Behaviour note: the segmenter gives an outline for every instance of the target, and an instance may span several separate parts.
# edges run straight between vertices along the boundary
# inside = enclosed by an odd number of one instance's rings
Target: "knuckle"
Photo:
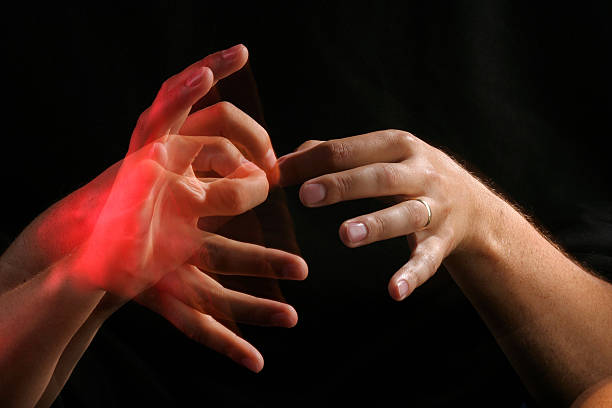
[[[393,129],[389,129],[385,131],[385,135],[390,143],[397,148],[406,153],[412,151],[417,143],[417,138],[410,133],[402,130]]]
[[[221,271],[223,267],[223,259],[219,245],[213,242],[206,242],[200,249],[199,257],[202,268],[214,272]]]
[[[436,254],[432,251],[421,252],[421,261],[424,267],[423,274],[419,274],[420,279],[423,280],[428,277],[432,276],[438,268],[439,264],[437,260]]]
[[[148,157],[138,163],[135,169],[135,173],[143,183],[147,181],[152,181],[156,179],[161,175],[162,169],[158,162],[153,159],[152,157]]]
[[[410,201],[406,202],[410,204],[401,206],[401,210],[403,213],[403,217],[408,220],[412,223],[417,227],[424,225],[425,221],[421,213],[421,208],[417,209],[417,205],[418,206],[422,207],[422,204],[412,200]]]
[[[159,91],[158,92],[158,96],[162,96],[162,97],[168,93],[171,88],[170,83],[170,79],[164,81],[160,87]]]
[[[377,183],[382,186],[388,188],[393,188],[401,185],[403,178],[403,173],[402,168],[397,165],[393,163],[384,163],[380,165],[380,172],[377,173]]]
[[[142,112],[138,118],[137,123],[136,125],[137,129],[142,130],[146,125],[149,119],[151,110],[151,107],[149,107],[144,111]]]
[[[215,143],[222,152],[232,152],[236,149],[232,142],[226,138],[222,137],[217,137],[214,143]]]
[[[377,214],[374,214],[369,217],[367,224],[368,229],[374,237],[380,236],[384,236],[387,229],[387,225],[386,221],[382,216]]]
[[[226,101],[222,101],[217,103],[211,107],[216,115],[222,119],[226,119],[230,117],[234,112],[237,108],[231,103]]]
[[[335,176],[334,180],[332,193],[337,196],[338,199],[341,200],[349,195],[354,183],[354,181],[352,177],[348,175],[340,175],[336,177]]]
[[[427,184],[439,185],[441,183],[442,179],[440,172],[431,165],[426,165],[422,167],[421,172],[422,170],[422,175]]]
[[[324,160],[328,163],[332,165],[338,165],[346,161],[346,160],[351,154],[351,150],[348,143],[340,141],[329,141],[323,143],[323,150]]]
[[[238,214],[245,212],[249,209],[248,202],[249,204],[248,196],[243,189],[239,188],[232,188],[227,191],[226,196],[226,208],[233,213]]]

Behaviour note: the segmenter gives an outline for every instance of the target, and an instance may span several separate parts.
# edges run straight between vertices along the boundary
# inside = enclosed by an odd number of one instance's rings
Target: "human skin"
[[[304,279],[307,272],[305,262],[295,255],[233,240],[197,229],[220,216],[226,218],[246,211],[265,199],[268,188],[267,173],[272,174],[275,158],[266,132],[246,115],[227,103],[218,104],[188,118],[191,106],[219,80],[240,68],[247,60],[246,48],[238,46],[207,57],[164,83],[153,104],[141,117],[132,136],[128,155],[90,183],[56,204],[32,222],[0,258],[0,332],[2,336],[0,398],[11,406],[47,406],[52,403],[98,329],[110,314],[132,297],[163,316],[190,337],[224,354],[253,371],[260,371],[264,361],[256,349],[215,319],[234,320],[253,324],[292,327],[297,321],[295,310],[289,305],[228,290],[196,267],[218,274],[242,274],[289,279]],[[196,127],[206,127],[212,135],[223,130],[224,138],[217,136],[184,137],[172,135],[186,123]],[[198,179],[193,170],[217,174],[216,178]],[[232,142],[240,146],[251,161],[245,159]]]
[[[302,184],[299,194],[303,204],[310,207],[320,207],[342,201],[371,197],[392,197],[396,204],[377,212],[346,220],[339,228],[340,239],[351,248],[399,236],[407,236],[412,249],[408,262],[390,278],[388,289],[392,299],[402,300],[433,275],[442,263],[479,313],[531,393],[544,404],[567,406],[588,388],[612,373],[612,285],[579,266],[533,226],[520,212],[464,169],[447,155],[407,132],[387,130],[337,140],[305,142],[298,150],[279,159],[281,185]],[[431,223],[423,230],[428,218],[426,207],[414,198],[419,198],[429,204],[432,212]]]

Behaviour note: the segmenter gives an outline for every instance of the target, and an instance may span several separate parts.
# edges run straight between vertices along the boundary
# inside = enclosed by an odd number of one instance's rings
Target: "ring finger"
[[[431,219],[428,209],[422,202],[416,199],[411,199],[382,210],[345,221],[341,226],[339,232],[341,240],[349,247],[357,247],[371,243],[396,237],[408,235],[422,229],[426,226],[429,227],[428,223]],[[428,198],[421,199],[429,204],[429,208],[433,207]]]

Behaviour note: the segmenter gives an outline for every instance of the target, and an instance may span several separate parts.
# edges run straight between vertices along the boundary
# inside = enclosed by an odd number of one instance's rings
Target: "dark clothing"
[[[305,140],[338,138],[388,128],[404,129],[449,152],[486,178],[524,209],[572,254],[609,278],[612,272],[612,194],[608,180],[612,165],[603,141],[611,135],[610,4],[580,4],[580,9],[516,4],[509,2],[451,2],[443,5],[415,2],[306,6],[289,3],[279,9],[254,2],[248,6],[199,2],[179,7],[161,2],[141,8],[126,6],[111,10],[81,8],[23,15],[12,29],[24,31],[8,41],[11,98],[20,109],[10,121],[20,136],[12,141],[17,157],[27,151],[32,157],[12,194],[19,202],[5,202],[13,222],[6,231],[13,236],[48,205],[96,175],[123,155],[138,114],[147,107],[163,80],[204,55],[239,42],[247,44],[268,130],[279,155],[289,152]],[[298,202],[297,187],[286,190],[302,255],[310,266],[307,281],[282,283],[283,295],[297,310],[301,320],[293,330],[241,326],[243,336],[261,350],[267,365],[258,376],[188,339],[155,314],[136,305],[128,305],[110,319],[95,339],[56,404],[60,406],[202,405],[217,406],[306,406],[369,403],[421,406],[517,406],[530,398],[483,323],[444,269],[401,304],[388,298],[387,279],[410,258],[406,239],[395,239],[356,249],[345,248],[336,237],[341,221],[382,207],[375,199],[338,204],[330,208],[306,209]],[[11,179],[14,169],[3,163],[3,177]]]

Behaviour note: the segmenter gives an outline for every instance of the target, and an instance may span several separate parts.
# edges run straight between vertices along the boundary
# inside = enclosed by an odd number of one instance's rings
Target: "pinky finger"
[[[259,372],[263,367],[263,358],[257,349],[209,315],[201,313],[195,309],[190,307],[168,294],[161,293],[157,312],[161,315],[191,339],[208,347],[228,357],[239,364],[254,372]]]
[[[403,300],[417,288],[434,275],[437,270],[440,266],[446,254],[446,245],[443,240],[435,236],[431,236],[417,243],[410,260],[395,273],[389,282],[388,289],[392,298],[398,301]]]

